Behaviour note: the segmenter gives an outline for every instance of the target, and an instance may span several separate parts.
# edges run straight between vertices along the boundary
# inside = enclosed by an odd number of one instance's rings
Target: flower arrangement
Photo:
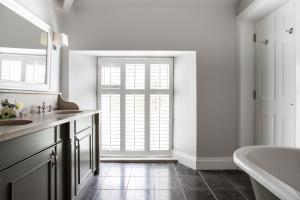
[[[2,119],[6,119],[17,118],[17,110],[19,110],[23,108],[23,105],[20,103],[15,103],[17,104],[8,103],[10,102],[6,99],[4,100],[2,100],[1,103],[2,108],[0,114],[1,112],[0,118]]]

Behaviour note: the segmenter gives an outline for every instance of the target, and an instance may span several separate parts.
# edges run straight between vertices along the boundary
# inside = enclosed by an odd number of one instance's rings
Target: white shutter
[[[120,149],[120,95],[102,95],[101,98],[102,121],[101,126],[101,146],[102,150],[111,151],[119,151]]]
[[[158,151],[169,150],[170,123],[169,108],[170,104],[169,103],[169,95],[150,95],[150,150],[153,151]]]
[[[145,104],[144,95],[126,95],[126,110],[125,114],[126,122],[126,129],[125,133],[126,137],[125,139],[126,151],[144,151],[145,147],[145,141],[144,143],[145,137]]]
[[[127,156],[134,155],[138,156],[149,155],[166,155],[170,154],[172,128],[171,124],[173,94],[172,71],[173,70],[172,59],[168,58],[99,58],[99,64],[99,90],[102,114],[101,129],[101,152],[102,156],[116,155]]]
[[[169,64],[151,64],[150,67],[150,89],[169,89],[169,84],[170,80],[169,79],[170,75]]]
[[[102,67],[101,78],[101,82],[102,88],[119,88],[120,86],[120,65],[116,64],[112,64],[108,63],[109,64],[103,64]]]
[[[144,89],[145,87],[145,64],[126,64],[126,89]]]

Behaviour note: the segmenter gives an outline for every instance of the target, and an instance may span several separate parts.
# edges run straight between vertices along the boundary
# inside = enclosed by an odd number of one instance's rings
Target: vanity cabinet
[[[99,173],[99,113],[93,111],[93,114],[88,113],[68,119],[67,115],[61,122],[53,122],[49,126],[48,121],[44,129],[34,127],[21,133],[17,132],[15,133],[24,135],[0,142],[0,200],[73,200],[91,175]]]
[[[62,175],[63,171],[62,148],[62,143],[60,142],[53,141],[54,143],[38,151],[32,151],[29,156],[12,164],[11,166],[5,168],[0,171],[0,199],[3,200],[63,200],[63,192]],[[38,132],[38,136],[42,135],[46,141],[50,135],[56,138],[57,132],[57,127],[48,129]],[[25,136],[23,137],[8,141],[8,144],[29,141]],[[17,145],[15,146],[11,146],[10,149],[5,149],[7,153],[14,150],[17,152],[16,155],[22,156]],[[8,163],[13,159],[8,155],[7,158],[1,157],[1,162]],[[6,147],[5,143],[1,144],[1,148]],[[32,144],[29,146],[39,146],[39,144]],[[36,134],[32,134],[27,136],[30,138]],[[28,154],[28,151],[24,152]]]
[[[75,141],[74,139],[75,145],[75,154],[74,158],[75,164],[75,194],[76,196],[84,184],[93,173],[96,173],[97,164],[96,153],[95,120],[95,116],[90,116],[85,118],[75,121]]]

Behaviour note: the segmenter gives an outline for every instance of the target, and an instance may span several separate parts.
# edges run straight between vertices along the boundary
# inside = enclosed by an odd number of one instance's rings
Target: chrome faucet
[[[48,106],[47,107],[45,101],[43,101],[42,106],[38,106],[36,107],[38,110],[37,114],[38,112],[39,114],[42,113],[46,113],[46,109],[48,108],[48,112],[53,112],[53,106],[50,105]]]

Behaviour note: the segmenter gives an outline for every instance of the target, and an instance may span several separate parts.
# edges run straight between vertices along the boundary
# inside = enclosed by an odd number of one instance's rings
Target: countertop
[[[32,123],[24,125],[22,125],[0,126],[0,142],[3,142],[9,140],[29,134],[45,129],[65,123],[74,120],[87,116],[93,115],[98,113],[101,111],[97,110],[87,110],[79,113],[67,114],[59,114],[54,111],[54,112],[42,114],[29,114],[21,119],[28,120],[34,121]]]

